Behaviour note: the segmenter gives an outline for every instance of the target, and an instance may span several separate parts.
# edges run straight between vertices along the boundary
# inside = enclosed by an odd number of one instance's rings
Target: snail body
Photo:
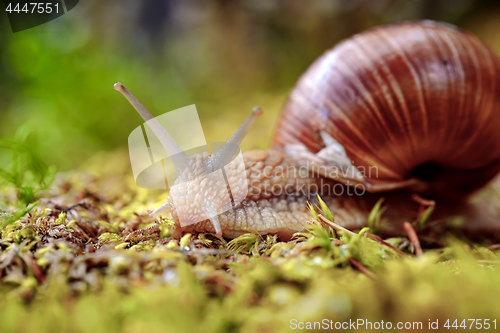
[[[237,183],[232,196],[242,198],[220,214],[213,214],[224,204],[210,182],[180,187],[171,193],[166,203],[153,212],[152,217],[168,212],[177,224],[177,231],[209,232],[232,238],[249,231],[277,234],[287,238],[304,227],[310,217],[307,203],[314,203],[319,193],[330,208],[337,222],[349,228],[360,228],[366,225],[370,210],[379,198],[383,197],[395,208],[388,210],[390,223],[387,227],[389,233],[398,233],[402,221],[415,219],[418,205],[411,201],[409,194],[416,193],[445,201],[460,201],[492,179],[500,170],[500,60],[489,48],[473,35],[450,25],[428,21],[396,24],[375,28],[342,42],[317,60],[298,81],[285,104],[276,132],[271,150],[243,153],[245,179],[248,183],[248,189]],[[176,184],[184,183],[195,175],[207,175],[229,163],[234,153],[234,144],[238,145],[259,111],[255,110],[219,153],[193,156],[182,156],[172,139],[157,124],[152,127],[170,156],[177,155],[180,172]],[[148,123],[154,118],[120,83],[114,87],[124,94]],[[198,222],[185,225],[179,222],[180,213],[194,216]],[[200,192],[206,199],[202,209],[194,204],[200,201]],[[342,193],[335,190],[338,184],[344,185]],[[451,213],[445,209],[437,214],[445,216]],[[230,184],[232,171],[226,171]],[[354,193],[361,188],[364,193]]]

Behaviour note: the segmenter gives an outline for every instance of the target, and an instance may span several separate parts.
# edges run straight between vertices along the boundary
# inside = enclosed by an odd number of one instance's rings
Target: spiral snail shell
[[[328,51],[315,62],[298,81],[285,104],[274,139],[274,148],[281,148],[288,144],[300,142],[314,153],[325,147],[318,133],[325,130],[344,147],[348,156],[356,167],[377,166],[378,179],[366,177],[368,191],[377,192],[392,187],[405,187],[431,197],[448,198],[467,194],[481,187],[500,171],[500,60],[489,47],[473,35],[452,25],[430,21],[395,24],[377,27],[348,39]]]
[[[180,232],[213,232],[218,236],[235,237],[250,230],[281,235],[287,238],[304,227],[310,215],[306,204],[321,194],[338,222],[346,227],[360,228],[366,225],[368,216],[375,202],[383,196],[392,207],[387,211],[390,231],[395,234],[403,221],[415,219],[417,205],[408,196],[415,192],[431,198],[448,199],[464,198],[491,180],[500,170],[500,60],[490,48],[473,35],[448,24],[423,21],[395,24],[374,28],[344,41],[320,57],[298,81],[285,104],[274,138],[273,149],[266,151],[251,151],[243,154],[245,174],[250,184],[248,194],[239,186],[232,196],[244,199],[218,215],[208,213],[221,211],[222,201],[207,181],[191,187],[186,185],[171,192],[167,202],[151,213],[151,217],[168,213]],[[125,96],[148,123],[170,156],[175,155],[179,177],[175,183],[183,184],[194,177],[205,176],[226,165],[234,152],[231,147],[240,143],[260,110],[255,110],[224,147],[215,154],[185,155],[172,138],[143,106],[118,82],[114,87]],[[369,193],[361,196],[344,193],[332,195],[330,190],[338,184],[363,185]],[[333,169],[344,170],[351,167],[355,170],[377,168],[376,174],[363,174],[348,172],[332,174]],[[181,213],[195,218],[189,226],[179,222]],[[455,203],[449,211],[434,212],[439,216],[450,216],[460,205]],[[467,218],[477,225],[483,218],[471,213]],[[290,190],[276,194],[271,190],[276,186]],[[293,172],[305,166],[306,175]]]

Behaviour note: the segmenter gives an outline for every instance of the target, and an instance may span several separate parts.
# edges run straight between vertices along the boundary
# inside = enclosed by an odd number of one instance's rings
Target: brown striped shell
[[[298,81],[286,102],[274,139],[274,148],[282,148],[286,145],[301,142],[312,152],[317,152],[324,146],[318,132],[325,130],[344,147],[348,156],[356,167],[377,166],[378,178],[365,178],[368,184],[389,184],[415,178],[420,184],[420,192],[432,197],[452,197],[467,194],[482,186],[500,171],[500,60],[489,47],[472,34],[447,24],[430,21],[401,23],[374,28],[342,42],[319,58]],[[377,192],[376,185],[371,191]]]

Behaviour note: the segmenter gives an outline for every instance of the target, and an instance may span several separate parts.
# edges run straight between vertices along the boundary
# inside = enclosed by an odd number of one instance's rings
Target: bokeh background
[[[0,14],[0,139],[25,142],[44,162],[61,170],[78,169],[97,153],[125,149],[129,133],[143,122],[122,96],[111,88],[114,82],[122,81],[154,115],[195,103],[208,141],[226,141],[256,104],[265,110],[265,116],[260,118],[243,144],[243,149],[267,148],[281,107],[288,92],[300,75],[318,56],[341,40],[375,25],[405,20],[434,19],[452,23],[476,33],[500,54],[500,2],[496,0],[244,0],[106,0],[81,0],[77,6],[67,14],[46,24],[13,34],[5,14]],[[0,164],[5,165],[13,152],[0,149]]]

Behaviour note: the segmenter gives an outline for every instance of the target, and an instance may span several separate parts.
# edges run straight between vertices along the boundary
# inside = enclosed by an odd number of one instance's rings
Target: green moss
[[[496,305],[500,296],[500,287],[498,283],[499,253],[477,244],[440,234],[444,247],[425,249],[422,257],[411,256],[411,247],[405,237],[384,240],[409,255],[401,256],[388,246],[367,238],[367,230],[377,229],[383,210],[381,202],[372,210],[371,227],[356,233],[334,229],[319,219],[317,212],[328,218],[333,214],[321,202],[313,211],[312,218],[317,220],[287,243],[275,237],[248,233],[226,243],[210,234],[187,234],[178,240],[172,238],[168,228],[172,221],[160,220],[155,224],[148,218],[147,209],[156,205],[164,196],[148,196],[124,175],[112,178],[105,171],[89,182],[86,173],[69,173],[61,175],[49,195],[60,204],[40,203],[38,208],[1,229],[0,252],[0,332],[190,332],[202,329],[207,332],[289,331],[292,318],[302,322],[327,320],[340,321],[363,319],[373,321],[421,321],[469,318],[500,318],[500,310]],[[117,195],[108,193],[103,189],[121,187],[123,193]],[[432,217],[428,215],[426,225],[430,225]]]

